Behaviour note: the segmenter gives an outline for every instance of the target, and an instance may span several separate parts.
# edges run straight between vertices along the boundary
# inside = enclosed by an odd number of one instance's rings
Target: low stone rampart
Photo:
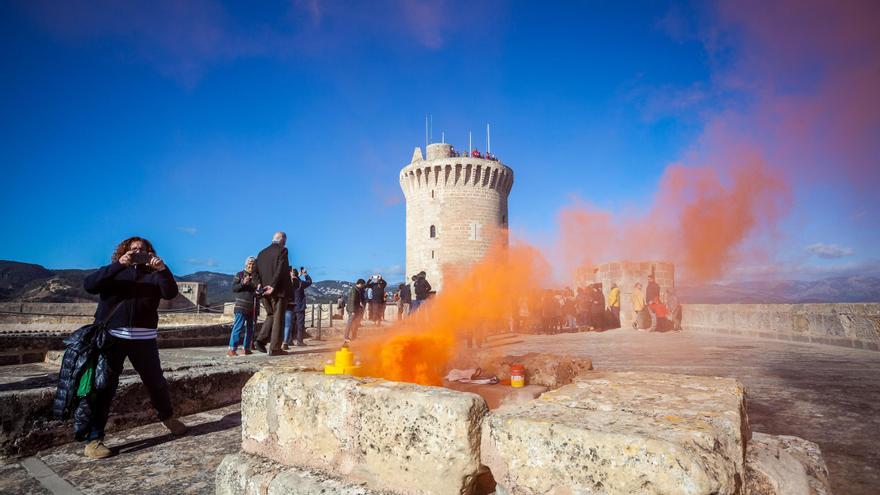
[[[18,389],[19,384],[4,384],[0,386],[0,459],[30,455],[40,450],[73,441],[72,419],[64,421],[53,419],[52,408],[56,385],[54,381],[43,387]],[[222,366],[190,367],[164,371],[169,384],[176,415],[183,416],[240,402],[242,387],[258,368],[254,362]],[[156,414],[150,403],[149,395],[139,376],[131,370],[126,370],[120,379],[107,428],[108,432],[156,422]]]
[[[0,332],[0,366],[43,361],[49,351],[56,351],[65,349],[64,341],[74,328],[60,330],[47,327],[45,331],[40,331],[39,325],[32,325],[38,327],[25,331],[14,332],[12,331]],[[164,325],[160,323],[159,333],[157,340],[160,348],[174,348],[224,345],[230,340],[231,323],[219,323],[199,325]]]
[[[880,303],[818,303],[814,304],[684,304],[682,312],[682,325],[685,331],[701,331],[743,336],[847,347],[880,351]]]

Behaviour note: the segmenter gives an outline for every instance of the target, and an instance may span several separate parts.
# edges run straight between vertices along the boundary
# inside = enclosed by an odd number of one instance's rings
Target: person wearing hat
[[[256,258],[251,256],[245,261],[244,270],[237,273],[234,278],[232,291],[235,295],[234,318],[227,356],[232,357],[237,356],[238,345],[243,345],[243,354],[251,354],[251,346],[254,330],[254,324],[257,312],[256,297],[255,292],[257,287],[253,275]]]

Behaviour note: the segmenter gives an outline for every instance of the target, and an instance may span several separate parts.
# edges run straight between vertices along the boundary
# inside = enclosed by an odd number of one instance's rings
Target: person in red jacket
[[[650,330],[651,331],[661,331],[661,332],[670,330],[672,327],[670,320],[668,318],[668,309],[666,305],[660,301],[659,296],[656,296],[649,305],[650,308],[656,317],[654,324]]]

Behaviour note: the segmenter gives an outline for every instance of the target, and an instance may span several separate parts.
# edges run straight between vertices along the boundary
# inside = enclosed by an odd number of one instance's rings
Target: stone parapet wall
[[[74,328],[70,328],[63,330],[49,330],[41,332],[36,328],[28,332],[6,332],[0,333],[0,366],[20,364],[43,361],[50,351],[59,351],[65,348],[63,340],[69,335]],[[201,325],[188,325],[184,326],[160,325],[157,341],[160,348],[171,348],[226,345],[229,341],[231,328],[230,323],[210,323]],[[38,327],[40,325],[28,325]]]
[[[682,326],[687,331],[700,331],[828,345],[842,346],[875,351],[880,351],[880,303],[819,303],[809,304],[683,304]]]

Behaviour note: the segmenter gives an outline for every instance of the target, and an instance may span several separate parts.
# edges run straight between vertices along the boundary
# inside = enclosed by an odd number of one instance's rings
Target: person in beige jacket
[[[637,282],[635,285],[630,297],[632,306],[634,312],[633,329],[639,329],[638,318],[639,314],[645,307],[645,302],[644,297],[642,293],[642,288],[641,284]]]

